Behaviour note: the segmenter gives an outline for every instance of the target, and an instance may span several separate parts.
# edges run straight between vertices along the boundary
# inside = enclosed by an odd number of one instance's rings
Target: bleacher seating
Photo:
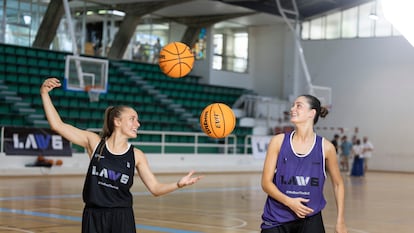
[[[242,89],[200,84],[199,77],[190,75],[184,78],[178,79],[169,78],[161,72],[158,65],[133,62],[129,61],[110,61],[109,71],[108,90],[107,94],[101,94],[99,102],[90,102],[87,92],[66,91],[62,88],[53,90],[51,96],[63,120],[82,128],[101,128],[104,111],[107,106],[120,104],[132,106],[138,111],[141,124],[141,130],[198,132],[202,132],[197,126],[199,115],[205,106],[214,102],[221,102],[231,106],[240,96],[249,91]],[[65,57],[67,53],[10,45],[0,44],[0,108],[1,125],[48,127],[44,115],[39,92],[39,88],[45,77],[51,76],[59,77],[63,81],[65,64]],[[233,133],[240,137],[240,142],[243,143],[243,137],[252,132],[251,128],[245,128],[237,126]],[[172,142],[179,139],[170,138]]]

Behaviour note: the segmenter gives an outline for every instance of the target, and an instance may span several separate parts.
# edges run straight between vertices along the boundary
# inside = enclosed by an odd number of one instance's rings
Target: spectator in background
[[[157,38],[157,40],[155,44],[153,46],[153,63],[157,63],[159,59],[159,54],[161,50],[162,47],[160,42],[160,38]]]
[[[338,144],[339,136],[338,134],[335,134],[333,139],[331,141],[332,144],[334,145],[337,156],[338,155],[339,143]]]
[[[353,163],[351,173],[350,175],[353,176],[364,176],[364,166],[363,151],[363,147],[360,139],[356,139],[356,141],[354,145],[353,143],[352,149],[353,159]]]
[[[368,168],[368,161],[372,156],[372,151],[374,150],[374,146],[373,145],[368,139],[368,137],[364,136],[363,138],[363,142],[362,144],[363,148],[363,152],[362,152],[364,160],[364,172],[366,172]]]
[[[352,148],[352,144],[348,139],[346,135],[345,135],[341,138],[341,142],[340,146],[341,150],[340,157],[340,167],[342,171],[349,171],[349,158],[351,154]]]
[[[133,60],[140,61],[141,61],[142,57],[142,52],[143,52],[141,43],[138,41],[134,44],[133,51]]]

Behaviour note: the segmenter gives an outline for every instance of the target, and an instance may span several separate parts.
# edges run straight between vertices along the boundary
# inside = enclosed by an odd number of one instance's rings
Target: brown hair
[[[104,116],[104,121],[101,133],[100,132],[100,137],[103,139],[105,139],[111,136],[114,130],[114,120],[115,118],[119,118],[124,109],[129,107],[121,105],[117,106],[110,106],[106,108]]]
[[[316,113],[314,119],[314,126],[318,121],[319,117],[325,118],[326,116],[329,112],[327,108],[323,106],[321,106],[319,99],[314,96],[307,94],[303,95],[300,95],[307,99],[311,109],[315,109],[316,111]]]

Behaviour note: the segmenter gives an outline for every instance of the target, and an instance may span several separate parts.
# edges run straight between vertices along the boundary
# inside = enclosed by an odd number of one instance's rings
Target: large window
[[[248,34],[243,32],[244,33],[236,33],[234,36],[234,54],[233,67],[232,65],[233,71],[244,73],[247,72],[248,48]]]
[[[325,31],[323,29],[324,27],[322,18],[318,18],[311,21],[310,22],[310,38],[313,39],[322,39],[324,36],[323,32]]]
[[[342,19],[343,17],[342,24],[342,28],[341,33],[343,38],[353,38],[357,37],[358,16],[358,9],[356,8],[351,8],[342,12]]]
[[[389,36],[393,34],[393,28],[391,24],[391,23],[386,20],[381,7],[380,8],[378,4],[376,11],[377,16],[378,14],[378,19],[374,22],[376,23],[375,32],[375,36],[380,37]]]
[[[302,22],[302,30],[301,35],[304,40],[309,39],[313,40],[326,39],[349,38],[397,36],[401,36],[400,35],[385,18],[383,14],[382,7],[374,1],[372,1],[358,6],[310,20],[308,21]],[[370,17],[375,14],[378,17]]]
[[[230,30],[226,30],[223,32],[215,32],[213,40],[214,46],[213,69],[244,73],[248,73],[248,33],[246,32],[234,31]]]
[[[326,19],[326,38],[329,39],[333,39],[340,38],[341,34],[341,15],[339,12],[327,16]]]
[[[310,22],[308,21],[306,21],[301,24],[301,38],[305,40],[310,39]]]
[[[57,24],[56,33],[48,49],[60,51],[73,52],[74,47],[80,55],[85,55],[107,57],[121,23],[126,13],[111,9],[110,5],[98,1],[92,2],[85,0],[79,0],[70,3],[70,23],[65,11],[61,17],[53,19]],[[45,0],[0,0],[0,43],[4,43],[31,47],[36,38],[40,25],[51,1]],[[143,16],[126,48],[122,58],[150,63],[157,63],[160,48],[170,42],[170,38],[180,39],[179,34],[186,31],[186,26],[166,20],[162,21],[159,16],[149,14]],[[248,66],[249,36],[245,27],[237,24],[233,26],[225,25],[218,29],[213,29],[214,43],[214,55],[212,59],[212,69],[243,73],[248,73]],[[204,59],[206,55],[206,38],[206,30],[202,28],[196,44],[192,49],[196,52],[196,59]]]
[[[131,40],[131,49],[129,50],[131,55],[130,57],[129,54],[125,54],[125,58],[143,62],[152,63],[158,63],[158,55],[162,47],[169,43],[167,33],[169,28],[169,24],[165,23],[159,23],[157,24],[142,24],[138,26],[136,30],[135,35]]]
[[[358,36],[361,37],[372,37],[376,34],[374,34],[375,30],[375,20],[372,20],[369,16],[373,11],[373,3],[366,3],[368,4],[364,4],[359,7],[359,12],[358,19],[359,17],[358,32]]]
[[[33,42],[41,21],[41,18],[46,10],[48,4],[43,1],[38,0],[38,1],[10,0],[4,1],[0,1],[0,42],[10,44],[21,45],[26,46],[30,46]]]
[[[213,67],[213,69],[220,70],[222,69],[223,55],[223,34],[215,34],[213,39],[214,47]]]

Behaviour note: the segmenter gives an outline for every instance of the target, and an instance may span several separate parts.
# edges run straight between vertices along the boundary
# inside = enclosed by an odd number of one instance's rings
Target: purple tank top
[[[278,156],[276,169],[273,181],[280,191],[286,195],[292,197],[300,197],[311,200],[305,204],[314,210],[313,215],[318,213],[325,207],[326,203],[323,193],[323,189],[326,177],[325,168],[325,157],[323,152],[322,137],[316,135],[313,147],[308,154],[302,155],[297,154],[293,151],[292,140],[295,131],[286,133]],[[291,209],[269,196],[268,195],[262,216],[263,221],[261,227],[263,229],[271,228],[285,223],[299,219]]]

